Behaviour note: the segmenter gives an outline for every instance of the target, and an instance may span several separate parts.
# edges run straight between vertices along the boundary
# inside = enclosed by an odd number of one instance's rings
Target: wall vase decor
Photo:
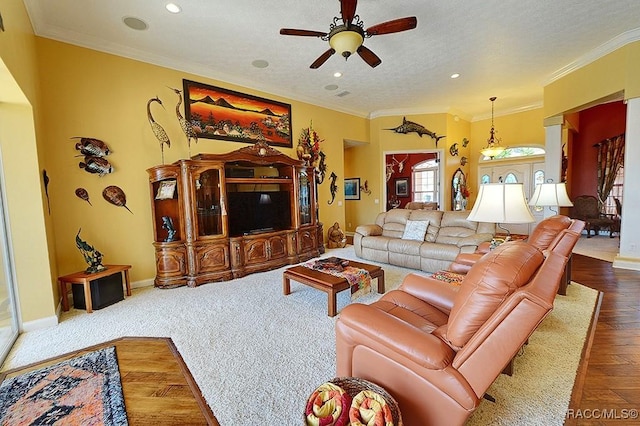
[[[262,139],[271,146],[292,147],[291,120],[291,105],[230,90],[191,81],[184,79],[183,83],[185,103],[185,117],[199,138],[217,139],[237,142],[254,143]]]
[[[316,182],[319,184],[323,183],[325,176],[327,167],[325,162],[326,158],[326,154],[322,150],[320,144],[325,141],[320,138],[316,131],[312,128],[312,122],[308,128],[302,128],[296,149],[296,153],[299,159],[303,161],[307,165],[313,166],[316,176]]]

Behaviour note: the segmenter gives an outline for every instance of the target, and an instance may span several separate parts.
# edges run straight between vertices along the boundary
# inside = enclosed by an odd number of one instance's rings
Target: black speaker
[[[90,281],[92,309],[96,310],[109,306],[124,299],[124,294],[122,282],[122,273],[119,272],[112,275]],[[73,284],[72,289],[74,308],[79,309],[86,309],[84,290],[83,284]]]

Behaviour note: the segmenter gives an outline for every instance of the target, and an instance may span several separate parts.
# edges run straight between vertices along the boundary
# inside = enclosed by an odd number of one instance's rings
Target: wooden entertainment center
[[[287,156],[264,143],[257,143],[226,154],[199,154],[187,160],[179,160],[171,164],[156,166],[148,169],[150,184],[156,264],[155,287],[169,288],[185,285],[192,287],[209,282],[227,280],[308,260],[324,252],[322,224],[318,222],[314,168]]]

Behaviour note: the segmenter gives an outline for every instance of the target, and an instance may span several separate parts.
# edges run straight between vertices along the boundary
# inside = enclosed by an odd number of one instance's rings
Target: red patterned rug
[[[112,346],[14,377],[6,379],[0,384],[0,425],[128,425],[115,348]]]

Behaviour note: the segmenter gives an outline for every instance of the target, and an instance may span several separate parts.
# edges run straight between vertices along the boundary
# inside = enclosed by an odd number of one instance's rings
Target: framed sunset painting
[[[291,105],[218,87],[195,82],[184,79],[183,83],[185,103],[185,116],[200,138],[207,138],[249,143],[253,143],[262,140],[273,146],[292,147],[291,116]]]

